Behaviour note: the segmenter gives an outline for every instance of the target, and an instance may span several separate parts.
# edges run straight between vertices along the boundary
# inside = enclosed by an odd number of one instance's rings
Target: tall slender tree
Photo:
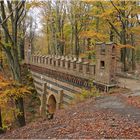
[[[3,43],[1,40],[0,44],[6,55],[13,79],[17,84],[18,85],[22,83],[21,75],[20,62],[19,55],[18,36],[18,25],[22,17],[25,13],[25,1],[10,1],[6,0],[7,4],[6,5],[5,1],[0,1],[0,10],[1,8],[0,15],[0,26],[2,27],[4,35],[4,39]],[[19,123],[20,126],[24,126],[25,125],[24,106],[23,99],[24,98],[20,97],[15,100],[15,104],[17,108],[21,113],[17,115],[17,119]]]

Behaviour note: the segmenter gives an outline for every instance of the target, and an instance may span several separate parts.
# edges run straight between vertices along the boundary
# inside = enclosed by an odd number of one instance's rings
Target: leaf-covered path
[[[38,121],[32,123],[24,127],[5,134],[0,136],[2,138],[57,138],[140,138],[140,109],[131,105],[127,104],[126,99],[119,95],[108,95],[110,96],[106,96],[95,98],[97,99],[93,98],[81,103],[66,110],[60,110],[56,112],[55,117],[53,120],[49,121],[48,120],[38,119]]]

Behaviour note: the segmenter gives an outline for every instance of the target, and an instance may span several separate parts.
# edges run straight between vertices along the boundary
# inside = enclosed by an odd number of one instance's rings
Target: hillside
[[[12,139],[18,138],[27,139],[32,138],[36,139],[41,138],[76,138],[127,138],[140,138],[140,108],[132,106],[130,102],[131,97],[128,98],[121,95],[107,95],[109,96],[105,96],[93,98],[87,100],[83,102],[64,110],[64,109],[57,111],[54,119],[49,121],[45,119],[41,119],[41,118],[36,121],[31,123],[24,127],[15,130],[11,132],[7,132],[6,134],[0,136],[0,138],[4,139],[5,138],[14,138]]]

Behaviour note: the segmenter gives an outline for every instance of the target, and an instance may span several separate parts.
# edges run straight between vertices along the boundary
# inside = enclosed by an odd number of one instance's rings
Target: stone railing
[[[37,65],[42,65],[43,67],[48,66],[69,71],[77,72],[82,74],[95,75],[95,64],[93,64],[87,61],[85,61],[85,59],[78,58],[80,59],[78,59],[74,57],[64,56],[59,56],[49,55],[45,56],[35,55],[31,55],[30,60],[28,61],[30,64]]]

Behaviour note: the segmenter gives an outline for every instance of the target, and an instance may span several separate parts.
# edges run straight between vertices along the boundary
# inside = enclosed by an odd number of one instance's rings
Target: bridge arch
[[[49,112],[50,113],[54,113],[56,110],[58,105],[57,98],[54,94],[50,94],[49,96],[48,94],[47,101],[47,108]]]

